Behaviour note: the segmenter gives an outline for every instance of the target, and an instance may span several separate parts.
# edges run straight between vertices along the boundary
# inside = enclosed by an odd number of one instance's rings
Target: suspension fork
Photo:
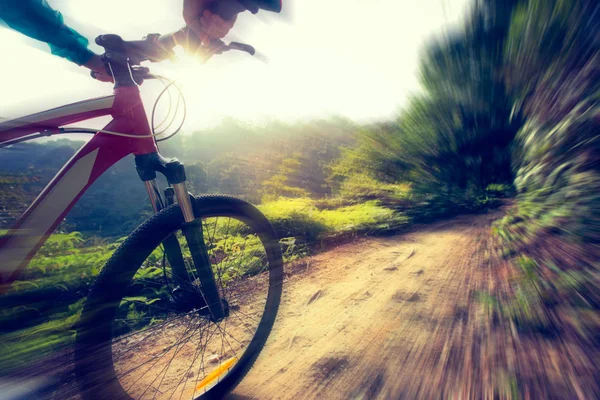
[[[178,203],[182,210],[185,222],[182,228],[185,237],[188,244],[198,277],[201,283],[204,296],[213,320],[218,321],[222,320],[226,315],[216,282],[209,257],[208,252],[203,236],[202,218],[195,218],[192,207],[191,200],[184,181],[179,183],[172,183]]]
[[[175,283],[185,291],[193,290],[187,271],[180,246],[177,238],[174,234],[170,235],[162,242],[167,259],[173,273]],[[167,195],[166,198],[166,204],[163,203],[157,183],[155,178],[144,182],[154,213],[156,214],[166,207],[170,206],[173,202],[172,197]]]
[[[199,281],[201,285],[203,295],[213,321],[220,321],[227,315],[221,299],[214,275],[203,235],[203,228],[201,219],[194,216],[192,201],[186,187],[185,169],[182,163],[175,159],[164,159],[157,152],[149,154],[136,156],[136,168],[140,177],[144,181],[155,213],[162,209],[162,203],[156,182],[156,171],[163,173],[172,187],[177,201],[182,211],[184,219],[182,231],[186,239]],[[167,257],[171,266],[176,282],[181,285],[189,287],[190,283],[185,264],[179,243],[175,235],[170,235],[163,243]]]

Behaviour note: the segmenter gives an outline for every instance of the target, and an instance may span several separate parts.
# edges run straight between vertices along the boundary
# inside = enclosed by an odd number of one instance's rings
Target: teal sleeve
[[[74,30],[65,25],[61,13],[52,9],[46,0],[0,0],[0,17],[9,27],[30,37],[47,43],[50,47],[51,53],[65,58],[79,65],[85,64],[94,55],[88,48],[88,40]]]

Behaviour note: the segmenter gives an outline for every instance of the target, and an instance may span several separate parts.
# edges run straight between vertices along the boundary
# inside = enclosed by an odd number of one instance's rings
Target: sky
[[[463,17],[469,0],[284,0],[284,12],[280,14],[262,12],[256,15],[245,13],[239,16],[235,26],[226,39],[253,44],[261,57],[252,57],[244,53],[231,52],[214,58],[204,65],[183,55],[176,61],[148,65],[152,70],[177,81],[184,93],[188,109],[184,131],[194,131],[217,124],[225,116],[251,123],[274,119],[290,121],[341,115],[361,123],[391,118],[399,112],[410,94],[419,91],[417,75],[419,52],[426,41],[448,29]],[[74,102],[112,93],[112,85],[93,81],[85,69],[52,55],[46,50],[47,46],[9,30],[0,28],[0,49],[5,56],[0,66],[0,117],[13,118]],[[101,33],[116,33],[129,40],[139,39],[147,33],[175,31],[182,26],[181,1],[171,0],[48,0],[51,5],[63,13],[68,24],[93,41]],[[147,82],[141,88],[147,109],[151,107],[159,88],[158,82]],[[105,120],[79,125],[96,127]],[[100,48],[92,44],[91,49],[99,53]]]

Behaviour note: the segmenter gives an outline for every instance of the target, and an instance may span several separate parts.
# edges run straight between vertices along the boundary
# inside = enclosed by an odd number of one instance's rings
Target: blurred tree
[[[532,217],[556,225],[556,230],[582,241],[600,242],[600,121],[600,2],[591,0],[529,0],[520,5],[513,18],[507,43],[506,61],[508,66],[506,82],[516,100],[515,107],[528,120],[517,136],[518,145],[514,160],[516,172],[516,186],[522,194],[522,203],[534,202],[540,211]]]
[[[188,188],[190,192],[198,195],[207,192],[209,187],[208,180],[208,174],[206,168],[202,162],[198,161],[198,162],[191,164],[186,164],[185,166],[187,181]]]
[[[309,193],[306,188],[306,177],[301,169],[302,165],[298,152],[292,157],[284,159],[281,163],[276,174],[262,183],[264,196],[270,199],[274,199],[281,196],[288,197],[308,197]]]
[[[505,43],[516,1],[479,0],[475,2],[466,22],[459,31],[433,41],[423,54],[420,67],[421,79],[424,93],[411,99],[408,106],[394,124],[386,124],[362,132],[357,151],[361,156],[349,152],[345,152],[346,161],[342,161],[332,169],[335,176],[329,178],[339,182],[342,178],[340,174],[342,164],[349,172],[367,168],[371,176],[386,182],[401,181],[413,181],[415,189],[430,193],[483,193],[490,183],[512,183],[511,144],[522,122],[520,116],[512,112],[513,101],[504,81]],[[352,162],[357,163],[354,168],[349,168]]]

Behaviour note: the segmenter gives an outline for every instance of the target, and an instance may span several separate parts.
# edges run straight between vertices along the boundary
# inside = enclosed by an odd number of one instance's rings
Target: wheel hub
[[[202,315],[209,315],[210,313],[206,303],[201,293],[196,289],[185,289],[178,286],[171,293],[171,302],[176,310],[180,312],[188,312],[196,309]]]

